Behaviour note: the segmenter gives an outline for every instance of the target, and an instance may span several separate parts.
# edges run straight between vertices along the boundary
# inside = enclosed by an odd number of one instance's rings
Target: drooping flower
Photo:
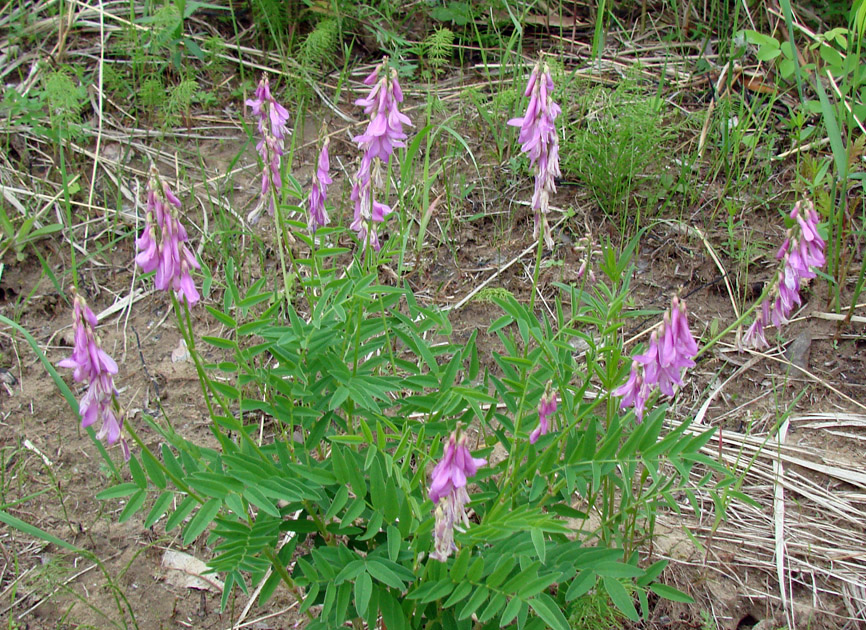
[[[289,115],[288,111],[273,98],[270,90],[268,76],[264,74],[255,91],[255,98],[245,101],[250,108],[253,116],[257,118],[257,127],[261,137],[256,147],[263,162],[261,198],[258,205],[247,217],[251,223],[256,223],[263,207],[267,205],[269,214],[273,215],[275,210],[274,195],[270,191],[280,191],[282,186],[280,172],[281,158],[284,152],[284,142],[289,133],[287,126]]]
[[[467,438],[459,426],[451,435],[445,449],[443,457],[433,470],[429,492],[430,499],[435,504],[434,551],[430,557],[444,562],[456,548],[453,541],[454,528],[470,525],[464,508],[470,500],[466,487],[467,480],[477,473],[478,467],[487,464],[485,459],[473,458],[466,444]]]
[[[308,227],[313,234],[320,227],[327,225],[329,221],[329,217],[325,208],[325,202],[327,198],[327,186],[333,182],[329,174],[329,156],[328,152],[329,138],[325,137],[316,167],[309,196],[309,210]]]
[[[86,383],[87,388],[79,402],[79,411],[82,421],[82,427],[88,427],[101,420],[101,427],[97,434],[97,439],[105,439],[110,446],[120,441],[125,460],[129,460],[130,454],[128,446],[122,435],[123,415],[117,402],[113,376],[119,371],[116,362],[102,349],[95,331],[98,321],[95,315],[81,296],[75,293],[73,304],[73,319],[74,343],[72,355],[60,361],[57,366],[72,369],[74,382]]]
[[[816,277],[815,269],[821,269],[826,262],[825,253],[826,242],[820,237],[817,229],[820,218],[809,200],[802,203],[798,201],[788,215],[796,222],[787,232],[786,238],[775,256],[782,261],[769,291],[760,305],[755,319],[744,335],[742,341],[744,347],[759,349],[765,348],[769,345],[764,334],[764,328],[769,322],[778,328],[787,323],[796,305],[802,305],[800,290],[810,280]]]
[[[623,398],[620,404],[622,410],[633,406],[638,421],[642,420],[646,402],[656,386],[664,395],[674,396],[676,386],[683,386],[683,371],[695,365],[694,358],[698,350],[697,344],[688,326],[686,304],[675,296],[669,311],[665,313],[660,328],[652,332],[649,345],[646,351],[633,357],[629,378],[626,383],[614,390],[613,395]]]
[[[381,248],[375,223],[381,223],[392,210],[389,205],[375,201],[375,189],[382,187],[382,165],[387,163],[396,147],[404,147],[407,136],[402,129],[404,124],[412,125],[409,119],[399,111],[397,105],[403,101],[403,95],[395,69],[387,65],[387,57],[363,82],[373,88],[366,97],[356,100],[356,104],[363,107],[370,120],[364,133],[357,136],[353,139],[364,152],[359,169],[353,180],[351,199],[354,203],[354,215],[350,228],[356,231],[358,239],[364,248],[369,244],[377,251]]]
[[[167,183],[161,179],[156,168],[152,165],[148,183],[145,228],[136,241],[139,252],[135,259],[137,263],[146,274],[155,270],[154,285],[159,290],[173,290],[179,299],[185,298],[190,308],[201,299],[191,275],[191,269],[201,269],[200,265],[188,245],[189,238],[186,230],[178,219],[177,212],[181,207],[181,203],[170,189]]]
[[[384,62],[378,66],[365,78],[364,83],[373,87],[367,96],[356,100],[355,104],[364,108],[364,113],[370,116],[370,121],[364,133],[352,138],[370,159],[378,158],[387,163],[395,148],[405,146],[404,140],[408,137],[403,130],[403,124],[412,126],[410,119],[398,110],[398,103],[403,103],[403,94],[398,79],[397,71],[392,67],[386,67]]]
[[[535,444],[541,435],[548,434],[550,427],[550,419],[555,414],[558,405],[556,393],[552,391],[552,382],[548,382],[544,392],[540,400],[538,408],[539,424],[530,434],[530,443]]]
[[[535,172],[535,186],[531,204],[534,211],[534,223],[533,238],[538,238],[542,228],[546,246],[553,249],[554,243],[547,218],[550,195],[556,191],[555,178],[561,175],[559,163],[559,147],[555,121],[561,111],[559,105],[552,100],[554,85],[548,65],[539,61],[535,66],[530,76],[524,95],[530,99],[524,116],[509,120],[507,124],[520,128],[519,139],[522,152],[526,153]]]

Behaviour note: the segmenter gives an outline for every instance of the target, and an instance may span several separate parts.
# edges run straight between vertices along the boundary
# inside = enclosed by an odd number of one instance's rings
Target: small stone
[[[810,354],[812,337],[810,331],[803,331],[791,342],[785,352],[785,356],[794,366],[799,368],[804,371],[808,369]]]

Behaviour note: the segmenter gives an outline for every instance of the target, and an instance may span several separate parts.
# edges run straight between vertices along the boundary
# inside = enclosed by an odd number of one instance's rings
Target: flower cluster
[[[320,227],[327,225],[329,220],[325,207],[325,202],[327,198],[327,186],[333,182],[329,174],[329,140],[326,136],[322,146],[317,165],[317,169],[313,176],[312,185],[309,196],[309,210],[308,227],[312,234]]]
[[[555,393],[551,391],[552,387],[552,383],[548,382],[539,404],[538,410],[539,420],[539,425],[530,433],[530,443],[535,444],[541,435],[548,434],[550,427],[550,420],[557,409],[557,398]]]
[[[101,427],[96,436],[100,439],[105,439],[110,446],[119,441],[126,461],[130,459],[130,452],[122,433],[123,416],[115,397],[116,391],[112,376],[118,372],[117,364],[101,347],[94,329],[98,323],[97,317],[86,303],[84,299],[76,293],[74,299],[73,308],[74,345],[72,356],[59,362],[57,366],[73,369],[73,378],[77,383],[87,383],[87,389],[79,402],[79,411],[82,421],[82,427],[87,427],[101,420]]]
[[[433,470],[429,496],[435,506],[434,551],[430,556],[435,559],[444,562],[456,548],[453,539],[454,529],[461,524],[468,526],[469,522],[464,508],[469,502],[469,496],[466,490],[467,479],[477,473],[478,467],[486,464],[486,460],[472,457],[466,443],[466,436],[459,427],[450,436],[442,459]]]
[[[200,269],[200,265],[187,245],[189,238],[186,230],[177,217],[181,204],[179,200],[170,189],[167,183],[161,180],[156,168],[152,166],[148,183],[146,208],[147,212],[145,229],[136,241],[139,252],[134,260],[146,274],[156,269],[154,284],[158,290],[174,290],[179,299],[183,295],[190,307],[197,303],[200,297],[191,276],[191,268]]]
[[[764,327],[769,321],[778,328],[787,323],[795,305],[801,305],[800,287],[817,276],[812,268],[822,268],[825,263],[825,243],[818,233],[817,229],[819,217],[811,202],[807,201],[803,205],[798,201],[788,216],[796,222],[788,231],[787,236],[776,256],[782,263],[769,292],[759,307],[755,319],[743,337],[743,346],[760,349],[768,346],[764,333]]]
[[[288,111],[274,99],[270,91],[268,76],[264,74],[255,91],[255,98],[246,101],[257,121],[258,130],[261,138],[256,146],[263,162],[261,193],[260,203],[249,215],[250,222],[255,224],[263,207],[267,202],[269,215],[273,215],[275,210],[274,195],[270,191],[279,191],[282,186],[280,171],[281,158],[284,152],[284,142],[289,133],[287,126],[289,115]]]
[[[556,191],[555,178],[560,176],[559,155],[559,144],[554,121],[561,112],[560,106],[553,101],[552,96],[554,85],[548,65],[539,61],[533,69],[524,94],[530,99],[524,116],[509,120],[507,124],[521,128],[518,139],[521,144],[521,150],[528,155],[535,172],[535,188],[531,204],[534,211],[534,225],[533,238],[539,238],[539,227],[542,226],[546,246],[551,249],[554,244],[547,218],[550,195]]]
[[[382,164],[387,164],[396,147],[404,147],[407,136],[403,130],[403,125],[412,125],[409,119],[398,110],[398,103],[403,102],[403,95],[395,69],[387,65],[387,59],[365,78],[364,83],[373,87],[366,97],[356,100],[355,104],[364,108],[364,112],[371,117],[364,133],[352,138],[364,152],[358,172],[354,178],[350,199],[355,203],[353,221],[350,227],[356,231],[359,240],[365,248],[368,243],[377,251],[381,249],[375,224],[380,223],[393,211],[389,206],[374,199],[373,187],[382,188]]]
[[[652,333],[648,350],[642,354],[634,356],[628,381],[614,391],[614,395],[622,397],[621,406],[622,410],[633,405],[637,419],[642,420],[646,402],[656,386],[663,394],[673,396],[675,387],[683,385],[682,375],[684,370],[695,365],[694,358],[698,350],[696,342],[688,326],[686,304],[674,296],[669,313],[665,313],[661,327]]]

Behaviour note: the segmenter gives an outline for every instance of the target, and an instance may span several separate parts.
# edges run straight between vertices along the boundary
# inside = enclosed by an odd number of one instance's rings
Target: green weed
[[[633,216],[636,230],[640,228],[640,215],[650,210],[665,190],[661,167],[671,162],[669,143],[675,138],[676,130],[664,116],[663,101],[656,96],[649,94],[633,80],[625,80],[613,91],[600,87],[593,89],[583,96],[578,117],[582,124],[571,127],[562,144],[562,169],[565,176],[574,177],[589,189],[604,212],[619,221],[622,229]]]

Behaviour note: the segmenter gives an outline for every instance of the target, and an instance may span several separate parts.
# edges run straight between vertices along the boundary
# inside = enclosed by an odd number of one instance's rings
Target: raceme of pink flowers
[[[120,441],[125,460],[129,460],[130,452],[122,433],[123,415],[115,399],[116,391],[112,377],[118,372],[117,364],[101,347],[95,332],[98,320],[83,298],[76,294],[73,303],[73,317],[74,343],[72,355],[58,363],[59,367],[72,369],[75,382],[86,383],[87,389],[79,401],[79,413],[82,419],[82,427],[88,427],[101,420],[101,427],[97,434],[97,439],[104,439],[110,446]]]
[[[325,202],[327,198],[327,186],[333,182],[329,174],[329,156],[328,151],[329,139],[325,138],[318,160],[309,196],[309,209],[308,228],[313,234],[320,227],[327,225],[329,220],[325,207]]]
[[[403,124],[412,126],[410,119],[398,110],[398,103],[403,103],[403,95],[395,69],[382,63],[364,79],[364,83],[372,88],[367,96],[356,100],[355,104],[364,108],[364,113],[370,116],[370,121],[364,133],[352,138],[370,159],[378,158],[387,163],[395,148],[405,146],[404,140],[408,137],[403,130]]]
[[[550,420],[557,410],[557,398],[555,392],[551,392],[551,385],[549,382],[542,396],[538,407],[539,425],[530,433],[530,443],[535,444],[540,436],[548,433],[550,428]]]
[[[469,526],[469,521],[464,508],[470,501],[466,488],[467,480],[477,473],[478,467],[486,464],[486,460],[479,458],[473,458],[466,444],[467,438],[459,427],[451,435],[445,449],[443,457],[433,470],[429,495],[435,506],[434,551],[430,557],[443,562],[457,549],[453,541],[454,529],[460,525]]]
[[[274,194],[269,194],[272,190],[278,192],[282,186],[280,171],[281,158],[284,152],[284,142],[289,133],[287,126],[289,115],[288,111],[274,99],[271,93],[267,75],[263,75],[255,91],[255,98],[245,101],[257,121],[258,130],[261,137],[256,146],[263,162],[261,197],[258,207],[250,213],[249,218],[252,223],[256,222],[262,207],[267,203],[270,216],[275,213]]]
[[[665,313],[661,327],[652,333],[649,346],[644,353],[634,356],[628,381],[613,392],[617,397],[622,397],[621,408],[633,407],[638,421],[642,420],[647,400],[656,387],[664,394],[670,396],[674,395],[674,386],[683,386],[682,376],[685,370],[695,365],[694,358],[697,353],[697,344],[688,326],[686,304],[674,296],[669,313]]]
[[[387,204],[374,200],[375,188],[382,189],[382,164],[387,164],[396,147],[404,147],[407,136],[403,130],[403,125],[412,125],[409,119],[398,110],[398,103],[403,102],[403,95],[395,69],[387,65],[387,59],[365,78],[364,83],[373,87],[367,96],[356,100],[356,104],[363,107],[370,120],[364,133],[352,138],[364,152],[359,169],[353,180],[353,187],[350,197],[354,204],[354,213],[351,225],[363,247],[369,245],[377,251],[381,248],[375,223],[381,223],[392,210]]]
[[[181,207],[181,203],[170,189],[167,183],[161,180],[155,167],[151,167],[147,193],[147,212],[145,228],[136,241],[139,252],[134,260],[145,273],[156,271],[154,282],[155,287],[160,290],[173,290],[179,299],[185,298],[190,307],[197,303],[200,298],[191,275],[191,269],[200,269],[200,265],[187,244],[189,240],[187,232],[177,216],[177,212]]]
[[[825,255],[825,243],[818,233],[819,216],[809,200],[803,203],[797,202],[788,216],[796,222],[794,226],[788,230],[786,238],[776,256],[782,263],[769,292],[758,308],[754,321],[743,336],[743,346],[760,349],[768,346],[763,328],[770,322],[778,328],[787,323],[796,305],[801,305],[800,289],[811,279],[816,278],[816,273],[812,270],[822,268],[826,262]]]
[[[552,248],[554,244],[547,218],[550,195],[556,191],[555,178],[561,175],[559,163],[559,147],[555,124],[556,119],[561,112],[559,105],[552,100],[554,85],[548,65],[539,61],[533,69],[524,94],[530,99],[524,116],[509,120],[507,124],[520,128],[519,137],[522,152],[527,154],[535,173],[535,187],[531,204],[534,211],[534,225],[533,238],[539,238],[539,227],[543,229],[545,243],[548,248]]]

